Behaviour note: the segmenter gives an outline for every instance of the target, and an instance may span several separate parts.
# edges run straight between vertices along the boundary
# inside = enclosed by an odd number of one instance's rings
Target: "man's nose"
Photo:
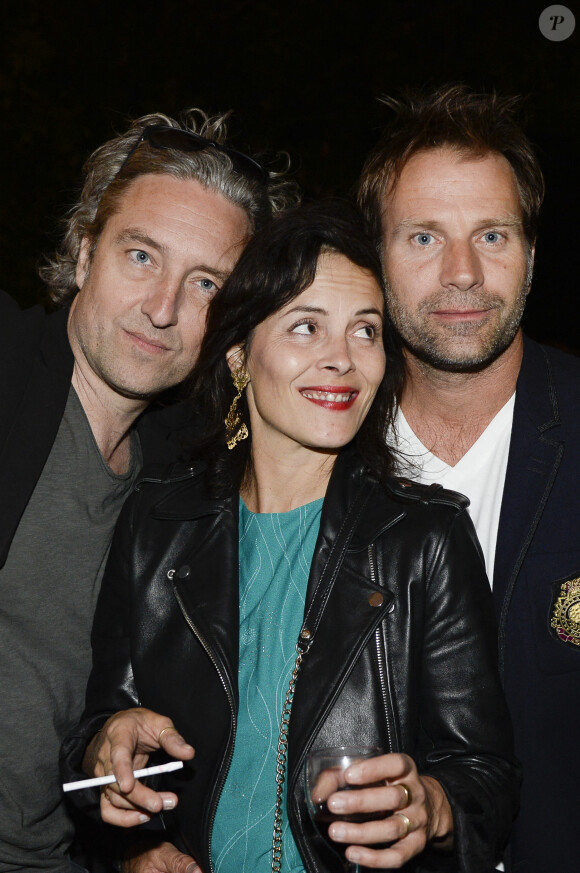
[[[443,254],[440,281],[443,287],[464,291],[472,290],[482,285],[484,281],[484,276],[479,254],[469,240],[452,240],[446,244]]]
[[[168,278],[157,283],[149,289],[149,292],[143,300],[141,310],[149,319],[154,327],[161,329],[177,324],[179,299],[181,291],[181,283],[175,279]]]

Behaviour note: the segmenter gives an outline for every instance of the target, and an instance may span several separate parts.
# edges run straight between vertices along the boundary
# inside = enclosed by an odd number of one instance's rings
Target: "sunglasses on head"
[[[152,147],[158,149],[172,149],[186,153],[190,153],[210,149],[214,149],[225,154],[230,158],[234,171],[265,186],[269,184],[270,178],[268,172],[257,162],[247,155],[229,146],[187,130],[164,125],[149,125],[144,128],[139,138],[126,157],[121,169],[126,165],[141,143],[146,142]]]

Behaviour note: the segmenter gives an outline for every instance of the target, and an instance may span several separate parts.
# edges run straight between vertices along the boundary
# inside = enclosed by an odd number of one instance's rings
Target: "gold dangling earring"
[[[242,395],[244,389],[250,381],[248,371],[243,367],[232,372],[232,379],[237,392],[231,405],[225,421],[226,428],[227,446],[229,450],[234,449],[237,443],[242,440],[248,438],[249,434],[246,424],[242,421],[240,413],[237,408],[237,404]]]

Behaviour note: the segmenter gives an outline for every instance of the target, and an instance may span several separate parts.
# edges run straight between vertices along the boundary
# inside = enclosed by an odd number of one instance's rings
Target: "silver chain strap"
[[[282,821],[283,792],[286,774],[288,745],[288,734],[290,717],[297,680],[305,652],[297,645],[297,656],[288,687],[280,721],[280,730],[277,748],[276,765],[276,798],[272,850],[272,873],[280,873],[281,868],[283,846]]]
[[[312,645],[326,598],[328,586],[322,587],[322,578],[333,579],[332,574],[349,542],[354,528],[351,519],[356,520],[368,495],[361,487],[350,507],[332,547],[331,552],[306,615],[296,646],[297,656],[288,687],[281,717],[276,759],[276,796],[272,848],[272,873],[281,873],[283,848],[282,819],[283,793],[287,767],[288,735],[290,718],[297,680],[305,655]]]

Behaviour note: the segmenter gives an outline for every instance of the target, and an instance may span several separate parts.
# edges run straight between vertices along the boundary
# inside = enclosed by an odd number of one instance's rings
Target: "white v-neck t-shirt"
[[[499,519],[505,481],[515,402],[515,392],[499,411],[467,453],[452,467],[436,456],[417,438],[399,407],[396,415],[394,431],[388,438],[389,443],[400,452],[399,474],[426,484],[436,483],[467,496],[470,501],[469,511],[483,551],[487,573],[491,585],[493,581],[494,563]]]

